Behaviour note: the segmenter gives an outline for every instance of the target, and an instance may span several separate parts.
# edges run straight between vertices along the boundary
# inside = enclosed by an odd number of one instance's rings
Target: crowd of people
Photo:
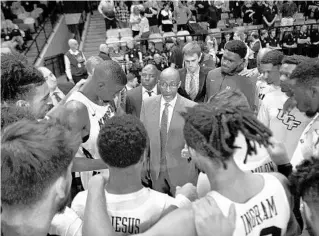
[[[252,43],[246,42],[244,27],[230,34],[225,33],[225,38],[219,46],[216,39],[210,35],[201,42],[192,38],[183,42],[170,37],[165,40],[166,52],[159,50],[153,42],[147,42],[148,50],[141,50],[145,45],[130,40],[124,53],[119,46],[101,44],[97,55],[86,58],[74,38],[68,41],[70,49],[64,55],[67,82],[60,82],[49,69],[28,64],[27,58],[16,52],[1,53],[1,234],[34,236],[51,235],[144,235],[235,236],[250,235],[319,235],[319,59],[300,50],[286,55],[274,39],[271,46],[264,31],[261,40],[255,30],[248,36]],[[193,8],[190,2],[174,7],[184,7],[186,14],[205,19],[205,11],[198,10],[206,1],[197,1]],[[238,3],[229,3],[234,15]],[[108,16],[105,21],[107,27],[114,25]],[[137,13],[135,6],[139,3],[133,2],[130,12]],[[244,3],[245,12],[254,12]],[[184,21],[175,21],[182,30]],[[121,2],[117,9],[129,7]],[[127,27],[124,16],[120,23]],[[106,14],[102,4],[99,8]],[[135,32],[137,38],[142,32]]]

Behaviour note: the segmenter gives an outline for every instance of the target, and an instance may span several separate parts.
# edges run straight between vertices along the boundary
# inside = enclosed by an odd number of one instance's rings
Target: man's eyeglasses
[[[177,88],[179,84],[180,83],[174,83],[168,84],[164,82],[165,83],[159,83],[159,85],[163,88],[169,88],[167,87],[173,88]]]

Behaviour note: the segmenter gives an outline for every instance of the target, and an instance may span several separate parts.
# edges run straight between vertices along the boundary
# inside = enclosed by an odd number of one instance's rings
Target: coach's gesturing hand
[[[236,215],[235,206],[232,204],[229,209],[228,215],[226,218],[213,198],[209,196],[204,197],[198,200],[192,204],[195,220],[196,231],[198,236],[210,236],[214,235],[223,236],[232,236],[235,228],[236,220]]]

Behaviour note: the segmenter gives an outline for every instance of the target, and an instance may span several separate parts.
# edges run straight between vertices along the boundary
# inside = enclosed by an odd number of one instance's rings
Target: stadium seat
[[[106,37],[109,38],[119,38],[119,30],[117,29],[109,29],[111,30],[107,30],[106,33]]]
[[[161,50],[163,50],[163,40],[162,35],[158,33],[153,33],[155,34],[151,34],[149,37],[149,41],[151,41],[155,43],[155,45],[156,49]]]
[[[304,23],[307,24],[317,24],[316,20],[314,19],[309,19]]]
[[[167,37],[173,37],[177,35],[173,32],[165,32],[163,35],[163,39]]]
[[[226,28],[226,25],[224,20],[222,20],[218,22],[217,27],[218,28]]]
[[[294,23],[294,25],[303,25],[305,22],[305,20],[303,19],[297,19]]]
[[[112,38],[107,38],[106,43],[108,45],[116,44],[117,42],[117,44],[121,42],[120,41],[119,38],[114,38],[110,37]]]
[[[229,14],[227,13],[223,13],[222,12],[221,17],[222,20],[229,19]]]
[[[302,13],[296,13],[295,15],[295,19],[304,19],[304,14]]]
[[[177,38],[180,39],[180,40],[185,42],[186,41],[186,37],[184,37],[190,35],[189,31],[178,31],[176,35],[178,36],[182,36]]]
[[[134,41],[133,37],[127,36],[129,37],[122,37],[120,41],[120,43],[122,47],[126,46],[128,41]]]
[[[119,29],[119,33],[121,37],[132,37],[132,30],[129,28],[121,28],[123,29]]]

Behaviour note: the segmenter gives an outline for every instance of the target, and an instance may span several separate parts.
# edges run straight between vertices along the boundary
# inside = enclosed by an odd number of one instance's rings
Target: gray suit
[[[186,107],[193,107],[196,103],[177,94],[177,98],[170,123],[169,130],[167,136],[166,155],[168,174],[171,183],[171,187],[175,193],[176,186],[181,186],[189,182],[195,185],[197,181],[198,174],[193,163],[188,163],[187,159],[181,157],[181,151],[184,147],[185,144],[183,132],[183,128],[185,123],[180,113],[186,111]],[[141,120],[145,126],[148,133],[150,144],[150,163],[149,165],[151,178],[152,182],[158,179],[160,168],[161,151],[160,140],[160,116],[161,94],[144,100],[141,110]]]

